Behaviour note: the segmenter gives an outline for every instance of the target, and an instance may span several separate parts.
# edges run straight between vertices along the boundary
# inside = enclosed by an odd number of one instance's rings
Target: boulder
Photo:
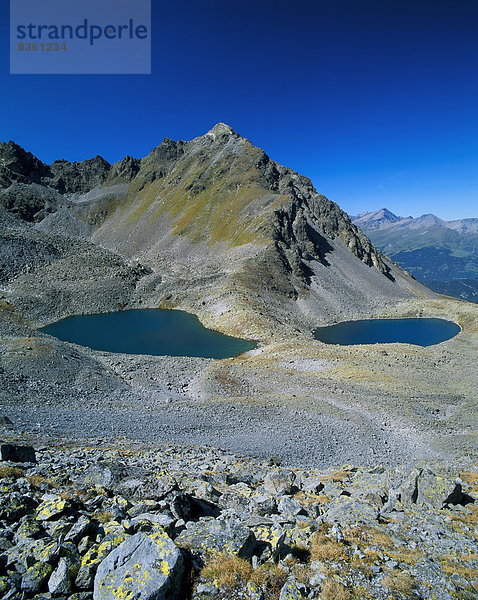
[[[154,532],[147,534],[141,532],[129,538],[109,554],[107,558],[99,565],[94,582],[94,600],[117,600],[121,597],[131,600],[172,600],[179,597],[181,582],[184,570],[184,564],[182,555],[179,549],[163,530],[159,528]]]
[[[352,524],[359,523],[368,523],[377,521],[379,514],[379,508],[368,501],[356,499],[346,496],[340,496],[331,502],[323,517],[325,521],[331,523],[336,522]]]
[[[53,595],[60,595],[72,593],[72,584],[77,570],[75,564],[67,558],[60,558],[57,568],[52,573],[48,582],[48,586],[49,592]]]
[[[460,483],[448,477],[436,474],[427,468],[422,473],[418,479],[418,487],[417,504],[439,509],[444,507],[449,504],[459,504],[462,496],[462,487]]]
[[[21,589],[26,592],[32,593],[36,593],[40,591],[43,585],[49,578],[53,572],[53,568],[50,564],[43,562],[38,562],[28,568],[22,578]]]
[[[55,494],[45,494],[42,499],[42,503],[37,507],[36,514],[36,519],[40,521],[47,521],[58,517],[68,510],[71,503],[67,500]]]
[[[195,551],[203,557],[213,554],[223,554],[248,559],[252,556],[256,539],[253,532],[247,527],[243,525],[236,519],[223,520],[215,519],[210,519],[188,524],[188,528],[182,531],[175,541],[181,547],[187,548]]]
[[[292,471],[284,470],[277,470],[269,473],[265,476],[263,486],[266,491],[277,496],[292,493],[294,481],[295,481],[295,475]]]

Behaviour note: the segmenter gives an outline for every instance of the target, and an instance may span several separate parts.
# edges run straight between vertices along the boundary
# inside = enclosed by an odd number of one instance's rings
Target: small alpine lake
[[[423,346],[435,345],[451,338],[458,334],[461,330],[460,326],[453,322],[436,318],[399,318],[395,319],[374,319],[343,322],[333,325],[314,329],[314,337],[327,344],[350,345],[386,343],[405,343]]]
[[[205,328],[196,316],[183,311],[162,309],[139,309],[100,314],[85,315],[68,317],[39,329],[40,331],[56,337],[61,340],[85,346],[95,350],[117,353],[200,357],[221,359],[235,356],[257,347],[254,342],[233,337]]]

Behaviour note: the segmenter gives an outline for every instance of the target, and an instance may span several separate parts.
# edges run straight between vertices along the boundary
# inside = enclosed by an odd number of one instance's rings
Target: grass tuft
[[[250,579],[253,570],[251,564],[242,558],[219,555],[210,560],[201,571],[201,576],[208,581],[216,581],[219,587],[233,587],[239,583],[246,583]]]
[[[310,560],[313,561],[318,560],[322,561],[337,560],[344,556],[344,549],[343,545],[328,537],[324,531],[318,531],[313,534],[311,538],[309,551],[310,553]]]
[[[354,597],[353,593],[345,587],[342,583],[334,581],[327,581],[323,586],[321,594],[321,600],[352,600]]]
[[[7,466],[0,466],[0,479],[2,478],[6,478],[17,479],[21,477],[23,477],[24,473],[23,470],[17,467]]]

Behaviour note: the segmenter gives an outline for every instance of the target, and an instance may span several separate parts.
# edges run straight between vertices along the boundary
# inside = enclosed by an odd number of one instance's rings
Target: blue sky
[[[478,2],[474,0],[389,0],[279,1],[182,0],[172,3],[153,0],[152,75],[9,75],[9,3],[1,2],[0,61],[0,140],[12,139],[48,163],[58,158],[80,160],[99,154],[112,163],[127,154],[143,157],[165,137],[190,139],[205,132],[222,120],[267,152],[271,158],[310,177],[318,190],[350,213],[386,207],[403,216],[432,212],[445,219],[478,217]]]

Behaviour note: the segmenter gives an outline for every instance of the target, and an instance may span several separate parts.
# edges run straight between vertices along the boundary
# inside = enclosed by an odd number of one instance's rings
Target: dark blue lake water
[[[254,342],[228,336],[206,328],[201,324],[196,316],[183,311],[156,309],[142,309],[109,313],[69,317],[42,328],[40,330],[64,341],[71,342],[97,350],[119,353],[157,355],[206,357],[219,359],[236,356],[257,346]]]
[[[447,320],[432,318],[404,318],[402,319],[375,319],[344,322],[330,326],[317,328],[314,332],[315,338],[328,344],[352,345],[359,344],[393,343],[398,342],[424,346],[428,346],[437,344],[453,337],[460,332],[460,327],[456,324]]]

